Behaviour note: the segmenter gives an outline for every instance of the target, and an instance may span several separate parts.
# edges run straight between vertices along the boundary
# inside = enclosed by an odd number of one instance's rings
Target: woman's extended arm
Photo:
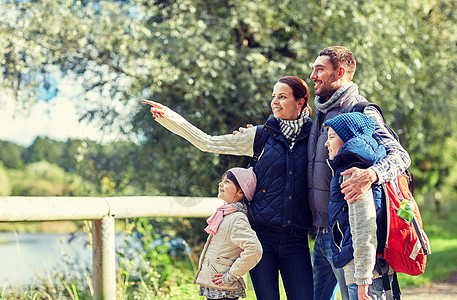
[[[143,102],[152,105],[151,112],[155,118],[156,121],[169,130],[185,139],[202,151],[223,154],[246,156],[253,156],[253,145],[255,137],[256,127],[252,127],[245,130],[241,133],[235,134],[230,134],[215,136],[209,135],[199,129],[186,120],[180,115],[169,108],[153,101],[146,100],[142,100]]]

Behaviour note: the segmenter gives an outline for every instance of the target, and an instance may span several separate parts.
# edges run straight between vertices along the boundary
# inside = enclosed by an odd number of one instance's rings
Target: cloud
[[[107,100],[102,98],[99,94],[84,94],[82,79],[72,75],[64,76],[55,68],[51,70],[45,81],[50,84],[51,89],[44,89],[45,83],[41,84],[43,88],[38,90],[41,95],[35,104],[23,106],[5,91],[0,90],[0,140],[7,140],[25,146],[29,146],[37,136],[46,137],[56,140],[65,141],[69,138],[89,139],[101,143],[108,143],[113,141],[126,140],[137,142],[137,137],[132,133],[127,136],[120,133],[120,126],[127,128],[132,114],[138,107],[139,101],[132,101],[127,105],[111,99]],[[84,120],[79,123],[79,118],[89,109],[96,109],[103,105],[108,105],[119,113],[111,126],[105,130],[100,130],[102,121],[96,120],[89,122]],[[83,100],[87,96],[89,100]]]
[[[58,96],[48,101],[39,101],[30,107],[29,111],[18,111],[20,104],[10,97],[4,94],[0,94],[0,140],[7,140],[25,146],[30,145],[37,136],[46,136],[55,140],[65,141],[69,138],[75,138],[88,139],[103,143],[121,139],[120,134],[100,132],[99,125],[95,122],[89,123],[85,121],[80,122],[78,121],[80,114],[78,110],[76,100]]]
[[[0,132],[0,139],[14,142],[26,146],[32,143],[37,136],[46,136],[58,140],[64,140],[69,137],[86,137],[93,136],[97,132],[92,128],[79,124],[74,105],[68,99],[57,97],[47,102],[41,101],[33,105],[29,111],[16,111],[17,104],[14,99],[8,99],[5,106],[0,111],[0,128],[4,128]]]

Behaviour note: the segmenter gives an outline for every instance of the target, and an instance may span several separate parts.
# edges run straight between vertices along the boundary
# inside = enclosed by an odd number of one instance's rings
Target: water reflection
[[[51,280],[56,273],[75,279],[79,282],[86,282],[86,276],[92,276],[92,250],[88,247],[89,241],[88,235],[84,233],[67,234],[27,233],[0,232],[0,287],[23,287],[33,284],[39,285],[45,281]],[[116,251],[123,253],[122,257],[116,256],[116,262],[119,267],[119,261],[129,260],[130,270],[130,275],[134,277],[136,268],[140,264],[139,253],[144,251],[141,235],[137,234],[126,236],[122,233],[117,233],[115,237]],[[151,246],[166,245],[170,255],[190,254],[190,248],[184,240],[180,238],[165,241],[161,238],[154,240]]]
[[[92,251],[87,247],[88,241],[87,235],[82,233],[72,234],[20,233],[6,232],[0,234],[0,281],[3,286],[12,286],[29,285],[33,283],[38,283],[42,279],[59,272],[64,274],[70,272],[75,272],[75,268],[82,270],[90,270],[92,267]]]

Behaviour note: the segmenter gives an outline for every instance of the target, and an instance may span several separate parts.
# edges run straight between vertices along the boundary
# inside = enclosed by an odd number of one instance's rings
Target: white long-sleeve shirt
[[[241,133],[235,134],[229,134],[214,136],[209,135],[190,123],[180,115],[169,108],[165,107],[164,117],[155,119],[156,121],[169,130],[185,139],[202,151],[223,154],[253,157],[253,147],[255,136],[256,126],[248,128]]]

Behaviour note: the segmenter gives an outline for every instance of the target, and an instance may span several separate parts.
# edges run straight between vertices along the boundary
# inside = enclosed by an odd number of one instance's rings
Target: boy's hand
[[[369,300],[373,299],[368,295],[368,285],[359,285],[358,288],[358,299],[361,300]]]
[[[342,176],[351,175],[350,179],[349,179],[341,184],[341,192],[345,195],[344,199],[351,203],[355,201],[360,198],[360,196],[370,188],[372,184],[378,180],[376,172],[370,168],[366,169],[362,169],[355,167],[350,168],[341,173]]]

